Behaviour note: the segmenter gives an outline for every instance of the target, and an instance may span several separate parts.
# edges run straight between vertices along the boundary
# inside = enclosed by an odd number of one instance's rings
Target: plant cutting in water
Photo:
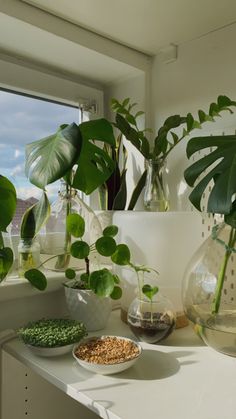
[[[159,289],[159,288],[155,286],[155,287],[150,286],[149,284],[145,284],[142,288],[142,293],[150,300],[151,316],[151,322],[153,322],[153,297],[158,293]]]
[[[216,103],[211,103],[208,112],[201,110],[198,111],[198,117],[196,120],[190,112],[186,116],[174,115],[167,118],[159,129],[156,135],[152,138],[153,134],[152,130],[148,129],[144,130],[140,130],[138,121],[139,117],[145,113],[141,111],[134,112],[135,103],[131,103],[129,97],[122,102],[115,99],[112,100],[112,108],[116,113],[116,120],[115,125],[119,130],[133,145],[143,156],[147,162],[152,160],[160,168],[159,175],[157,173],[157,186],[163,187],[163,179],[161,170],[163,163],[169,155],[181,141],[185,139],[196,129],[201,129],[203,124],[207,122],[214,122],[216,116],[220,116],[221,113],[226,110],[233,111],[229,108],[236,104],[225,96],[219,96]],[[147,176],[147,167],[142,174],[134,190],[130,201],[127,208],[129,210],[133,210],[140,195],[145,185]],[[168,202],[163,202],[162,211],[168,210]],[[184,126],[180,134],[181,126]],[[124,205],[121,209],[125,209],[125,202]]]
[[[224,222],[230,226],[230,233],[227,243],[217,238],[218,227],[213,227],[212,238],[220,243],[225,249],[225,253],[218,274],[214,297],[212,304],[211,311],[214,316],[219,313],[226,271],[230,257],[235,252],[236,234],[236,201],[235,197],[236,191],[236,135],[220,135],[218,136],[206,136],[193,138],[188,142],[187,149],[187,155],[189,159],[195,153],[208,149],[210,150],[209,154],[205,155],[186,169],[184,174],[187,184],[194,188],[189,197],[193,205],[201,212],[201,203],[205,190],[211,181],[213,185],[208,198],[207,209],[208,213],[224,215]],[[217,117],[222,110],[232,112],[231,107],[236,106],[236,102],[234,102],[225,96],[220,96],[215,104],[212,105],[210,110],[212,118]]]

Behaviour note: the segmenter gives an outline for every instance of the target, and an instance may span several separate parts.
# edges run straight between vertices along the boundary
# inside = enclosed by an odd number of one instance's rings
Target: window
[[[62,123],[80,122],[80,112],[78,108],[44,100],[7,91],[0,90],[0,120],[1,124],[0,137],[0,174],[8,177],[12,182],[16,188],[18,201],[16,215],[13,224],[13,234],[19,233],[20,222],[23,214],[26,208],[34,204],[41,195],[41,190],[30,183],[25,175],[25,145],[31,142],[47,136],[55,132]],[[59,187],[58,181],[47,187],[48,195],[51,202],[56,198]]]

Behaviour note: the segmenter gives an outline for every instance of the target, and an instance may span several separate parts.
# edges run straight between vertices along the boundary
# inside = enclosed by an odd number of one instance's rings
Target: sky
[[[26,178],[24,169],[25,165],[25,145],[34,141],[38,140],[54,133],[60,125],[66,123],[79,122],[79,111],[78,109],[39,100],[11,93],[0,91],[0,174],[9,178],[14,185],[17,191],[17,196],[22,199],[26,199],[32,196],[38,199],[41,195],[41,190],[30,183]],[[58,184],[53,184],[47,188],[50,200],[52,201],[56,198],[58,190]]]

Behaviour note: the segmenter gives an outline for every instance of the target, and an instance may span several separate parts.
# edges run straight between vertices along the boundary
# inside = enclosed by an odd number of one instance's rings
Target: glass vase
[[[24,273],[28,270],[30,269],[37,268],[40,264],[40,245],[36,239],[21,239],[18,246],[18,273],[19,277],[24,277]]]
[[[185,311],[187,316],[196,326],[196,330],[207,345],[221,352],[236,357],[236,285],[235,281],[236,263],[235,247],[236,237],[236,230],[225,223],[213,227],[211,236],[205,241],[195,254],[187,267],[183,284],[183,302]]]
[[[169,336],[175,327],[176,318],[174,312],[171,302],[159,292],[154,296],[152,301],[144,296],[141,298],[135,298],[129,307],[128,312],[128,323],[135,336],[140,340],[151,344],[160,342]]]
[[[61,181],[61,187],[56,200],[51,206],[51,214],[44,230],[40,237],[41,243],[41,252],[45,261],[44,266],[47,269],[58,271],[64,271],[69,267],[75,269],[81,269],[85,268],[84,261],[73,258],[70,254],[70,246],[75,239],[67,232],[66,225],[66,219],[68,214],[76,213],[82,216],[85,221],[85,233],[82,239],[90,244],[94,243],[102,234],[102,229],[99,220],[93,211],[79,196],[77,191],[69,186],[63,181]],[[95,251],[91,256],[90,260],[91,264],[96,264],[98,256]],[[55,255],[57,257],[51,257]]]
[[[161,159],[150,159],[146,161],[147,174],[145,186],[144,191],[144,204],[145,210],[149,211],[164,212],[169,210],[169,191],[168,186],[166,180],[166,172],[167,170],[166,165],[166,161]]]

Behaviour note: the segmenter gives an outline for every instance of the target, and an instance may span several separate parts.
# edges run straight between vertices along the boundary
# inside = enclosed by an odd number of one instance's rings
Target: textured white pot
[[[105,328],[109,318],[111,311],[112,306],[111,301],[109,297],[99,297],[95,295],[92,291],[88,290],[81,290],[68,287],[64,286],[66,301],[69,313],[71,318],[82,322],[85,324],[87,331],[95,331],[100,330]],[[70,281],[66,282],[69,286]]]
[[[169,298],[173,303],[176,311],[182,311],[181,290],[181,285],[186,265],[193,254],[202,242],[202,219],[200,214],[196,212],[158,212],[136,211],[115,211],[113,215],[113,223],[119,227],[119,238],[120,242],[125,243],[129,246],[132,256],[132,260],[134,263],[147,265],[156,269],[159,273],[158,282],[161,292]],[[137,282],[134,274],[126,269],[118,270],[118,273],[125,278],[125,288],[123,293],[121,305],[126,310],[134,297],[135,289]]]

